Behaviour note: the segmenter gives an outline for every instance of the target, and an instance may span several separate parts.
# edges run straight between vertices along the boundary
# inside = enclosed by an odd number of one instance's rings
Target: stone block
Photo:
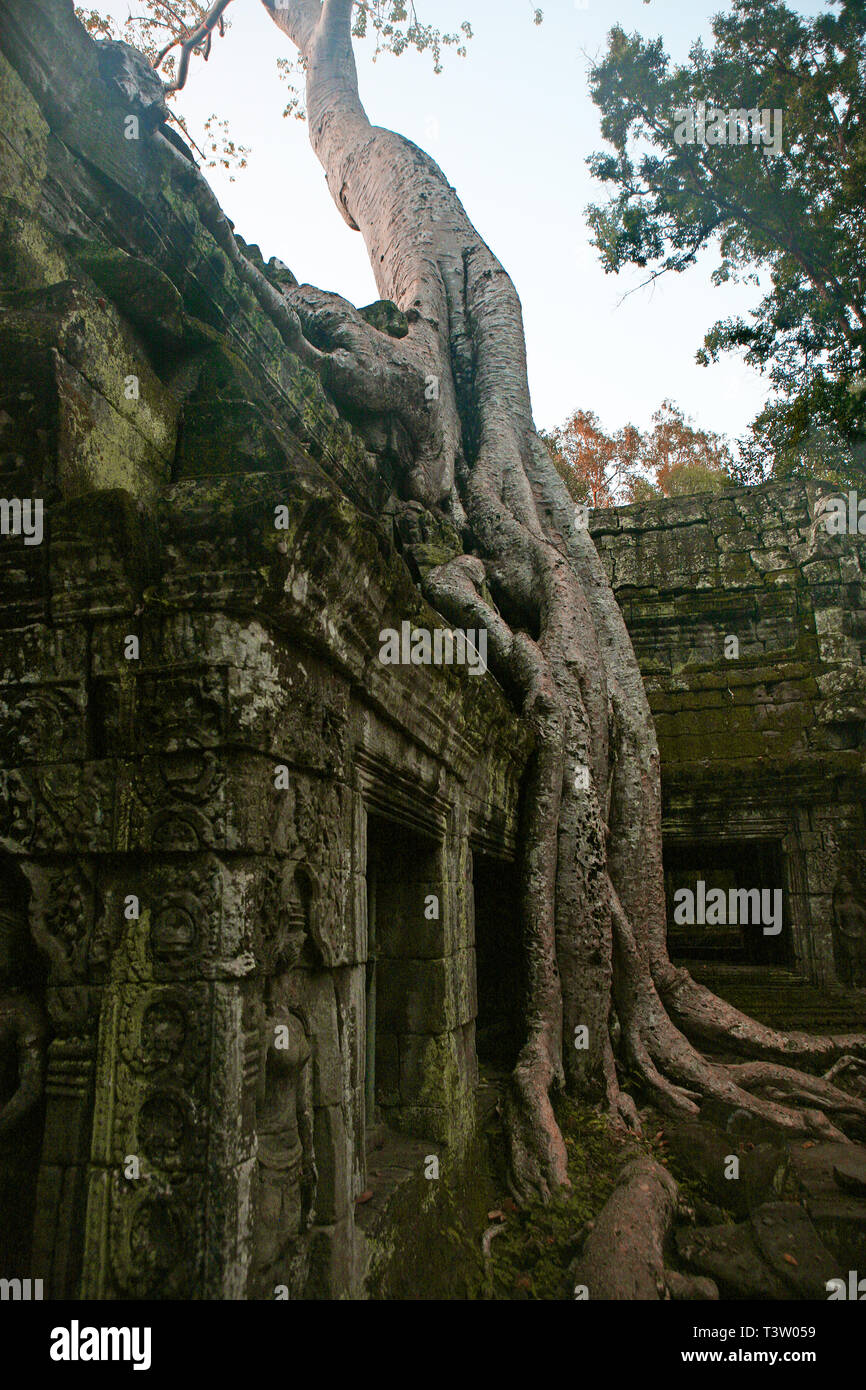
[[[449,1023],[449,970],[445,960],[398,960],[380,961],[377,970],[377,1011],[378,1027],[398,1033],[439,1033]]]
[[[350,1215],[332,1225],[315,1225],[311,1233],[309,1251],[309,1273],[303,1297],[309,1300],[334,1300],[347,1297],[361,1297],[363,1236],[356,1232]]]
[[[318,1107],[339,1104],[344,1098],[351,1058],[341,1054],[340,1045],[341,1033],[338,1005],[333,978],[329,972],[304,972],[298,987],[301,1002],[309,1024],[312,1048],[313,1080],[313,1103]]]
[[[341,1105],[317,1107],[314,1116],[314,1148],[318,1179],[316,1203],[316,1224],[329,1224],[346,1216],[351,1207],[353,1162],[351,1130],[347,1128],[345,1116]]]
[[[379,1030],[377,1025],[376,1040],[376,1098],[379,1105],[390,1107],[399,1105],[401,1099],[400,1082],[401,1067],[400,1054],[402,1039],[397,1034]]]

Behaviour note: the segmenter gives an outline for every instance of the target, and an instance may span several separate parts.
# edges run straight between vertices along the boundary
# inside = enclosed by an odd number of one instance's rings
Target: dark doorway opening
[[[445,1030],[442,978],[444,898],[440,881],[440,843],[389,819],[367,813],[367,912],[368,944],[366,972],[365,1107],[368,1144],[388,1125],[410,1134],[425,1130],[422,1103],[422,1066],[426,1040]]]
[[[519,876],[515,864],[473,853],[473,889],[478,1010],[476,1022],[476,1050],[479,1062],[497,1071],[511,1071],[515,1065],[524,1037],[525,970],[521,937]]]
[[[47,1024],[45,1009],[46,964],[33,945],[29,921],[29,883],[10,855],[0,855],[0,1112],[6,1112],[8,1126],[0,1135],[0,1278],[30,1278],[30,1255],[45,1118],[44,1082],[47,1060]],[[44,1272],[36,1269],[36,1278]]]
[[[789,965],[793,957],[781,845],[777,841],[745,840],[741,841],[702,841],[664,844],[664,860],[668,947],[671,957],[754,965]],[[700,900],[707,901],[713,890],[721,890],[725,897],[724,921],[677,921],[689,899],[677,894],[689,889],[695,905],[694,918],[700,917]],[[778,900],[774,895],[781,889],[781,932],[775,935],[765,933],[764,925],[773,925],[765,908],[774,909]],[[708,908],[703,915],[713,917]]]

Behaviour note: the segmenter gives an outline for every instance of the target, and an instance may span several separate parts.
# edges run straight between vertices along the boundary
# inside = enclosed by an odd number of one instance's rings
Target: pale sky
[[[609,430],[631,421],[644,428],[664,398],[674,399],[699,426],[737,437],[766,399],[766,381],[735,357],[705,369],[693,361],[706,329],[717,319],[745,311],[761,296],[757,287],[711,285],[712,255],[685,273],[628,295],[647,275],[634,269],[606,277],[589,242],[584,206],[604,200],[607,191],[593,180],[584,161],[601,146],[598,111],[588,94],[587,61],[603,52],[607,32],[616,22],[647,37],[663,36],[666,51],[682,61],[695,37],[709,37],[709,17],[728,6],[713,0],[547,0],[542,27],[532,24],[532,5],[522,0],[416,0],[419,17],[451,30],[469,18],[475,33],[465,61],[446,53],[444,75],[433,75],[431,58],[410,53],[373,62],[362,44],[358,64],[362,98],[373,122],[399,130],[430,152],[454,184],[473,222],[509,271],[523,302],[534,413],[537,424],[552,429],[577,408],[594,409]],[[276,75],[276,57],[291,55],[291,47],[256,0],[235,0],[228,12],[233,28],[214,46],[208,64],[194,60],[181,108],[195,129],[212,111],[229,119],[234,139],[253,148],[248,165],[232,182],[218,169],[207,175],[238,233],[288,264],[299,280],[338,292],[359,307],[377,297],[362,238],[348,228],[334,207],[302,122],[281,119],[287,91]],[[135,0],[106,0],[97,8],[122,20]],[[820,13],[822,0],[788,0],[800,14]]]

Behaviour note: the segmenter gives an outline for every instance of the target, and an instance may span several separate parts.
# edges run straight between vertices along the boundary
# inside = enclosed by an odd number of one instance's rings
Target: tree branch
[[[181,56],[175,81],[167,85],[166,89],[168,93],[179,91],[185,86],[191,57],[196,48],[205,43],[208,49],[212,32],[221,22],[223,14],[232,0],[216,0],[199,26],[184,38],[175,40],[158,54],[153,67],[158,68],[167,55],[176,44],[181,43]]]
[[[322,13],[322,7],[318,0],[261,0],[262,5],[280,30],[285,33],[302,55],[308,56]]]
[[[322,35],[335,40],[344,35],[347,41],[351,43],[351,17],[354,0],[323,0],[321,24]]]

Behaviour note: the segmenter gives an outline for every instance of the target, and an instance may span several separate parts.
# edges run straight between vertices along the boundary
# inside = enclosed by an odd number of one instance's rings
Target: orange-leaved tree
[[[725,438],[715,433],[695,427],[678,406],[666,399],[652,417],[652,427],[644,433],[630,423],[611,433],[606,432],[594,411],[579,409],[573,412],[562,427],[543,435],[553,461],[573,500],[599,509],[625,503],[718,490],[731,485],[732,452]]]

